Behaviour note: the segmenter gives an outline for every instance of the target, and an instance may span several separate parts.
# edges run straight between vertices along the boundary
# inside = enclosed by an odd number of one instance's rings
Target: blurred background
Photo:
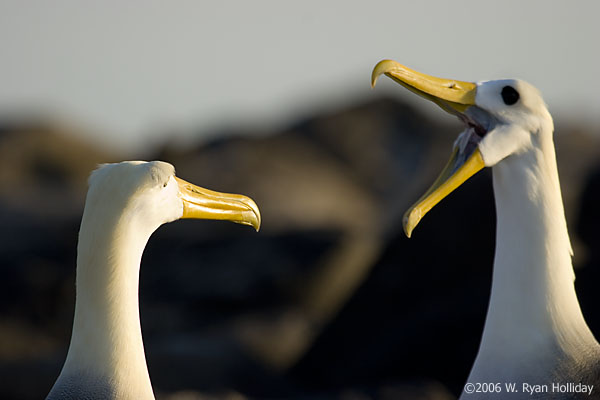
[[[600,2],[550,4],[542,1],[489,3],[474,1],[434,2],[377,1],[361,4],[340,1],[166,2],[0,1],[0,399],[41,399],[47,394],[62,367],[69,343],[74,307],[76,240],[90,172],[100,163],[129,159],[164,160],[175,164],[179,177],[215,190],[248,194],[259,204],[264,219],[260,233],[234,224],[205,221],[180,221],[161,227],[150,240],[141,265],[140,309],[149,373],[158,399],[453,399],[460,393],[479,345],[491,283],[495,221],[491,175],[484,170],[431,211],[408,241],[401,232],[401,213],[422,194],[446,162],[461,123],[385,78],[372,91],[369,86],[370,71],[379,59],[392,58],[428,74],[471,81],[509,77],[526,79],[541,90],[555,119],[555,141],[566,211],[575,250],[576,284],[584,315],[597,337],[600,333],[599,295],[594,290],[600,283],[600,212],[600,92],[596,80],[600,62],[598,50]]]

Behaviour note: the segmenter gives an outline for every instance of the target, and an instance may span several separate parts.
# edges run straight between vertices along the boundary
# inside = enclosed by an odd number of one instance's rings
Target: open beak
[[[192,184],[175,176],[179,189],[179,193],[184,205],[182,219],[203,219],[226,220],[245,225],[251,225],[258,231],[260,227],[261,219],[260,213],[257,205],[251,198],[241,195],[216,192]]]
[[[372,73],[371,84],[374,87],[379,76],[383,73],[411,91],[435,103],[447,112],[457,116],[466,123],[470,118],[464,114],[469,107],[475,105],[475,98],[477,87],[475,83],[439,78],[420,73],[391,60],[383,60],[376,65]],[[450,159],[438,178],[426,193],[412,206],[406,212],[403,219],[403,224],[406,235],[410,237],[413,230],[426,213],[451,192],[484,167],[484,163],[477,144],[481,137],[475,134],[474,130],[480,127],[468,127],[467,131],[456,142]]]

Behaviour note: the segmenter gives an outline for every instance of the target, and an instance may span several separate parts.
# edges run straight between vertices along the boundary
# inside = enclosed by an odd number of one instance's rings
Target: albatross
[[[165,162],[130,161],[103,165],[91,174],[79,235],[77,254],[76,299],[74,320],[70,345],[64,366],[47,399],[155,399],[145,359],[138,305],[138,288],[141,257],[148,240],[154,231],[164,224],[182,218],[227,220],[252,226],[258,231],[260,224],[260,212],[254,201],[246,196],[215,192],[194,185],[176,177],[174,166]]]
[[[480,347],[461,398],[535,398],[552,399],[597,397],[600,393],[600,347],[584,320],[575,292],[572,252],[562,200],[553,139],[553,120],[538,90],[526,82],[514,79],[484,81],[475,83],[434,77],[415,71],[392,60],[382,60],[373,69],[371,83],[373,87],[379,76],[384,74],[411,91],[433,102],[462,121],[465,127],[456,140],[448,163],[432,186],[404,215],[403,226],[408,238],[426,213],[447,195],[484,167],[491,167],[497,216],[496,244],[491,295]]]

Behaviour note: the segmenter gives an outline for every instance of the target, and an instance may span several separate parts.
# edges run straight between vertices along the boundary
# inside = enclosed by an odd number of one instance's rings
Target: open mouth
[[[469,130],[473,130],[473,133],[477,135],[481,140],[487,133],[487,129],[473,118],[465,113],[458,114],[459,118],[465,125]]]
[[[371,75],[371,83],[373,87],[379,76],[384,74],[414,93],[437,104],[445,111],[458,117],[465,126],[464,131],[460,134],[455,142],[451,157],[439,176],[429,189],[404,215],[403,222],[406,235],[410,237],[413,230],[425,214],[441,200],[473,175],[484,167],[485,163],[479,150],[479,144],[495,124],[493,117],[488,113],[476,105],[477,83],[439,78],[420,73],[391,60],[383,60],[376,65]]]
[[[464,113],[455,113],[459,119],[465,126],[465,130],[460,134],[455,142],[454,146],[457,153],[454,159],[455,163],[451,171],[453,173],[474,153],[481,141],[489,131],[490,121],[487,113],[480,109],[473,110],[469,109]],[[486,122],[478,122],[483,119]]]

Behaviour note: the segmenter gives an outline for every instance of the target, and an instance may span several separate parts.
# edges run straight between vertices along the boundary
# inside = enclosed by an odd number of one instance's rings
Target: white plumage
[[[412,91],[436,103],[445,110],[458,116],[465,124],[465,129],[458,137],[451,160],[436,183],[405,215],[405,230],[409,236],[421,218],[444,197],[484,166],[492,168],[497,217],[496,247],[491,297],[479,351],[468,379],[468,383],[501,383],[501,392],[495,396],[502,398],[589,398],[589,393],[562,392],[554,390],[553,383],[595,385],[595,396],[600,392],[600,347],[588,327],[580,310],[574,287],[574,275],[571,258],[572,254],[562,200],[553,141],[553,121],[538,90],[521,80],[503,80],[472,83],[437,78],[418,73],[392,61],[386,60],[379,63],[373,71],[373,85],[379,75],[386,74]],[[462,393],[464,399],[495,398],[492,392]],[[518,393],[508,393],[505,383],[515,383]],[[532,388],[541,390],[537,394]]]
[[[552,119],[538,91],[526,82],[512,80],[479,83],[475,104],[498,120],[480,142],[479,149],[486,166],[492,167],[497,217],[496,247],[491,297],[480,349],[469,378],[469,382],[487,382],[492,381],[511,382],[531,384],[574,383],[595,384],[599,377],[600,348],[585,322],[579,306],[574,287],[574,275],[571,258],[572,254],[562,200],[553,141],[553,124]],[[520,95],[519,101],[512,106],[502,103],[501,90],[507,85],[513,86]],[[551,398],[551,392],[543,398]]]
[[[150,236],[160,225],[182,218],[200,218],[225,219],[259,228],[260,215],[256,204],[247,197],[214,192],[195,186],[175,177],[175,171],[172,165],[162,162],[137,162],[104,165],[92,173],[79,235],[76,279],[77,295],[71,343],[62,372],[47,399],[154,399],[153,392],[146,364],[139,317],[138,296],[139,269],[143,251]]]

